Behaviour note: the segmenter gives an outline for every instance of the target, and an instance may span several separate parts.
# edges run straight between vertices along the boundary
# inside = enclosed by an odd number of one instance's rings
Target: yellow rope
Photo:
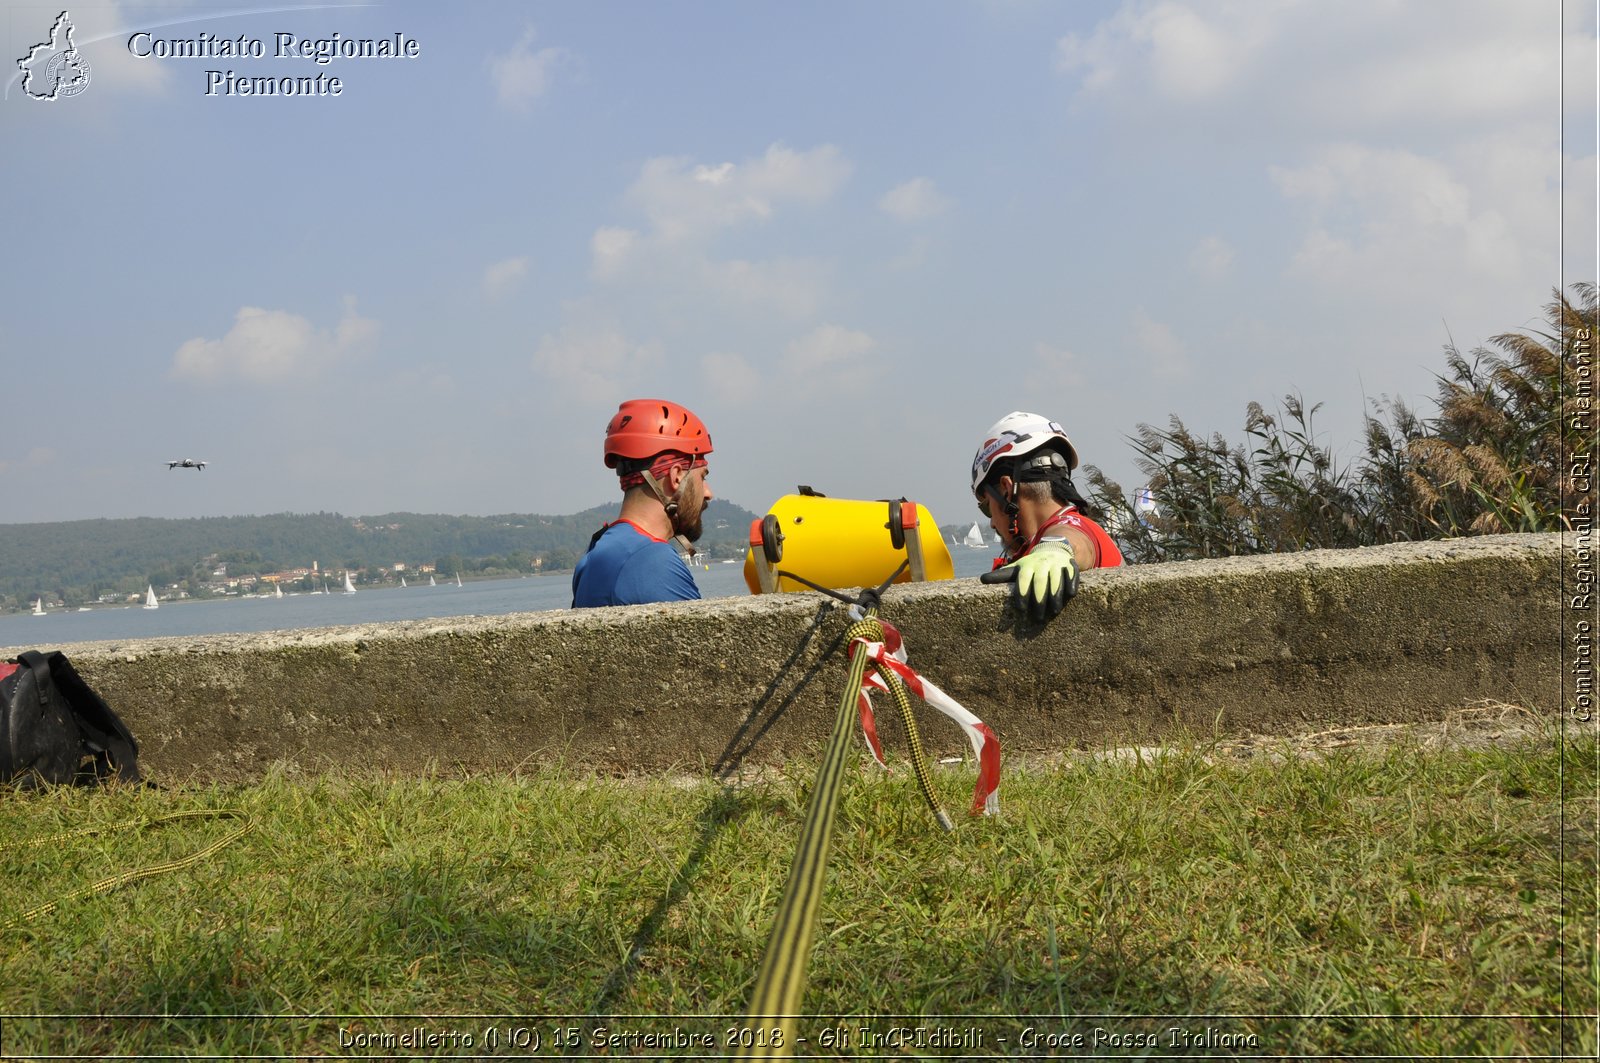
[[[181,811],[151,818],[143,818],[106,826],[78,829],[0,846],[0,851],[37,847],[68,839],[131,829],[141,829],[185,819],[236,819],[244,821],[241,827],[191,855],[174,860],[116,874],[66,894],[55,900],[31,909],[0,925],[0,932],[8,931],[54,910],[62,904],[84,897],[106,892],[132,882],[188,868],[249,833],[254,827],[253,820],[240,809],[218,809]]]
[[[759,1023],[769,1036],[752,1038],[753,1044],[741,1047],[737,1059],[793,1055],[796,1024],[806,982],[811,942],[826,872],[826,865],[851,734],[852,711],[868,662],[867,654],[857,653],[851,658],[851,666],[800,837],[800,841],[746,1013],[752,1027]]]
[[[752,1036],[734,1058],[792,1057],[795,1052],[796,1021],[800,1015],[817,915],[826,875],[826,867],[853,727],[856,702],[871,658],[859,651],[851,655],[851,664],[789,875],[746,1013]],[[878,669],[901,711],[908,732],[918,781],[929,804],[945,829],[951,829],[950,819],[937,804],[908,694],[896,675],[886,669]],[[864,618],[852,624],[845,634],[847,646],[858,640],[881,642],[885,633],[872,608]]]

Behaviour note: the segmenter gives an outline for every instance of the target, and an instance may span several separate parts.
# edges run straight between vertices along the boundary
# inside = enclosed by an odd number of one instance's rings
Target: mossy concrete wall
[[[584,611],[565,611],[256,634],[89,643],[61,647],[132,727],[148,774],[163,781],[252,780],[273,767],[306,772],[507,772],[529,762],[562,760],[585,771],[722,771],[818,756],[829,731],[845,678],[843,608],[810,593]],[[1007,753],[1157,742],[1178,733],[1235,735],[1428,720],[1482,698],[1560,710],[1561,538],[1535,534],[1145,566],[1087,573],[1077,598],[1049,624],[1024,623],[1007,605],[1008,590],[971,579],[892,588],[881,611],[905,636],[911,664],[992,725]],[[930,753],[961,752],[965,739],[942,717],[927,711],[919,719]],[[897,749],[889,704],[879,701],[891,757]]]

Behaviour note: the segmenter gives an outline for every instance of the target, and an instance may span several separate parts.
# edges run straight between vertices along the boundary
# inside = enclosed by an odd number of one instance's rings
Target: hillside
[[[583,553],[595,529],[615,516],[615,505],[603,505],[568,515],[510,514],[475,516],[399,513],[355,517],[326,513],[175,519],[143,518],[0,525],[0,611],[24,610],[37,595],[75,605],[142,590],[147,583],[162,587],[178,585],[199,596],[210,592],[219,569],[230,579],[311,567],[358,572],[358,583],[383,578],[379,570],[437,565],[441,571],[485,574],[570,568]],[[698,549],[715,557],[742,553],[754,513],[719,499],[712,504]]]

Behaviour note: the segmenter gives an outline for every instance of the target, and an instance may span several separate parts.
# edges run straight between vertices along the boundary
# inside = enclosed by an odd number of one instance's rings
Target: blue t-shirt
[[[576,566],[573,579],[573,608],[701,599],[701,594],[685,562],[669,543],[645,532],[627,520],[620,520],[608,527]]]

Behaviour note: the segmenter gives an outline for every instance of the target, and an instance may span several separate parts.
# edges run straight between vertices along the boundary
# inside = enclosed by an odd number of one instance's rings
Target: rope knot
[[[867,617],[853,622],[845,632],[845,637],[849,644],[849,653],[853,656],[859,645],[885,641],[885,633],[884,626],[877,617]]]
[[[897,627],[875,615],[858,616],[846,631],[852,659],[859,648],[867,653],[869,669],[863,673],[857,697],[861,729],[875,760],[886,766],[876,729],[870,696],[874,691],[887,692],[900,712],[911,751],[912,766],[926,800],[943,827],[951,829],[949,818],[938,805],[908,691],[963,728],[980,767],[970,812],[991,815],[999,813],[998,790],[1000,767],[1000,743],[990,728],[933,683],[910,668],[905,647]]]

